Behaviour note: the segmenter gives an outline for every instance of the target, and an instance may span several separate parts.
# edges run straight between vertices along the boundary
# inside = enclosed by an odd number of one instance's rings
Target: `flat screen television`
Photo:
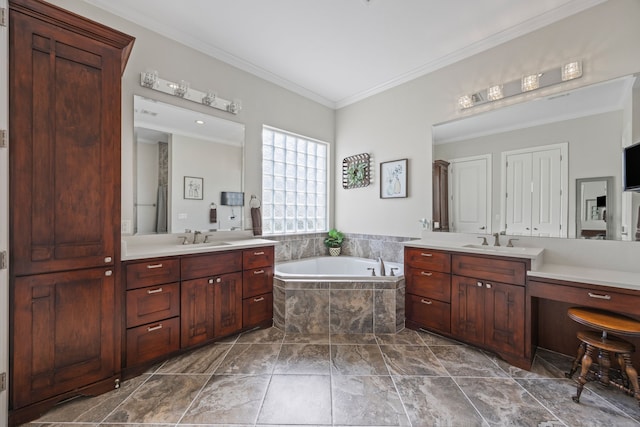
[[[623,156],[624,180],[624,191],[640,191],[640,142],[624,148]]]

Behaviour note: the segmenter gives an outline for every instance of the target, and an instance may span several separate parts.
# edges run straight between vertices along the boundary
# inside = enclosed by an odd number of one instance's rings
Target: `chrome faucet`
[[[499,232],[498,234],[497,232],[493,234],[494,239],[495,238],[494,242],[494,246],[500,246],[499,236]]]
[[[386,276],[385,266],[383,261],[381,257],[379,257],[378,260],[380,264],[380,276]]]
[[[193,233],[193,244],[197,244],[198,242],[198,235],[202,234],[201,233],[201,231],[195,230]]]

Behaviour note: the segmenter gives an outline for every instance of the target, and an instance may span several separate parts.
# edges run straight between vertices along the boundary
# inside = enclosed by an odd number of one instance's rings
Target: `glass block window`
[[[262,200],[263,234],[288,234],[327,231],[328,196],[327,192],[328,172],[328,144],[326,143],[265,126],[263,130],[263,153]]]

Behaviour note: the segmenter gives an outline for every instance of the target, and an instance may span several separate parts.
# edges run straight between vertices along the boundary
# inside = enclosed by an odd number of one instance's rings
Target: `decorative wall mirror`
[[[136,95],[134,101],[134,184],[133,188],[134,212],[134,234],[177,233],[187,229],[200,231],[239,230],[243,229],[243,207],[224,203],[222,192],[243,192],[244,140],[244,125]],[[198,186],[198,195],[188,191],[185,183]]]
[[[613,234],[613,223],[608,216],[611,212],[615,212],[613,192],[613,185],[614,181],[613,177],[598,177],[596,178],[586,178],[576,179],[576,237],[584,239],[592,239],[605,240],[610,239]]]

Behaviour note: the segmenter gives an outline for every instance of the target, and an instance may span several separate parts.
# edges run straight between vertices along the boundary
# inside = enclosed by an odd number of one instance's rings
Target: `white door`
[[[503,164],[502,177],[503,198],[502,203],[502,217],[506,233],[510,235],[521,235],[555,237],[567,237],[567,214],[568,192],[564,190],[568,184],[567,151],[569,146],[565,143],[548,146],[544,146],[502,153]]]
[[[561,237],[561,225],[562,203],[561,174],[561,153],[559,148],[549,150],[537,151],[532,154],[533,183],[532,190],[531,219],[532,235],[546,237]]]
[[[454,232],[487,234],[491,232],[490,222],[491,216],[490,212],[491,202],[491,155],[480,156],[450,160],[449,173],[449,196],[450,230]]]
[[[510,235],[531,235],[532,173],[531,153],[522,153],[520,154],[511,154],[506,156],[505,171],[506,169],[506,191],[504,195],[506,208],[506,233]]]

